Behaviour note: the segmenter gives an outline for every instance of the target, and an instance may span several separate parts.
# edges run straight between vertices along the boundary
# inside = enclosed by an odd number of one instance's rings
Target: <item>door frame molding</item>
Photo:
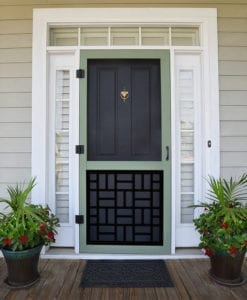
[[[183,47],[179,46],[161,47],[159,49],[171,49],[171,99],[172,149],[175,149],[175,142],[174,133],[176,121],[175,114],[175,87],[174,58],[175,52],[197,51],[203,51],[202,60],[203,67],[202,78],[204,83],[203,90],[203,108],[205,116],[204,141],[211,140],[214,146],[203,153],[204,157],[203,170],[204,174],[219,176],[220,171],[219,140],[219,98],[218,75],[218,50],[217,27],[217,8],[154,8],[67,8],[33,9],[32,84],[32,175],[37,177],[38,184],[33,191],[32,196],[33,202],[44,204],[49,204],[49,182],[48,143],[49,139],[48,118],[49,106],[47,93],[48,81],[47,77],[48,71],[48,53],[74,53],[76,62],[75,68],[79,68],[79,52],[83,47],[74,46],[66,47],[48,47],[49,25],[56,25],[70,26],[74,24],[81,25],[85,24],[97,25],[108,24],[121,25],[136,24],[147,25],[174,24],[183,26],[190,25],[200,26],[201,47]],[[174,203],[176,195],[175,158],[172,154],[172,234],[172,246],[171,253],[175,253],[175,207]],[[75,214],[79,214],[78,161],[78,156],[72,154],[72,161],[75,184],[73,188]],[[79,226],[75,224],[75,253],[79,253]],[[75,91],[74,111],[77,111],[79,103],[79,93]],[[75,135],[75,145],[79,142],[78,128],[73,128]],[[74,124],[79,124],[78,116],[75,116]],[[79,83],[75,81],[75,90],[78,90]]]

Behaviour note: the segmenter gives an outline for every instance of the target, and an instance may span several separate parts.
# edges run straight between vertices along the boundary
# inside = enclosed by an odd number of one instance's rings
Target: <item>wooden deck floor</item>
[[[40,281],[35,285],[29,289],[17,290],[11,290],[4,282],[6,275],[6,267],[3,259],[1,257],[0,262],[0,300],[25,300],[51,300],[55,299],[68,300],[86,299],[99,300],[120,300],[137,299],[146,300],[164,300],[169,299],[173,300],[180,299],[184,300],[189,299],[206,300],[221,300],[247,299],[247,283],[240,287],[227,287],[221,286],[215,283],[208,277],[207,272],[209,268],[209,261],[205,259],[189,260],[191,259],[171,260],[167,260],[166,263],[172,277],[175,287],[173,288],[87,288],[83,289],[79,287],[81,277],[85,264],[85,260],[55,260],[41,259],[39,267],[41,275]],[[244,272],[247,276],[247,260],[245,260]]]

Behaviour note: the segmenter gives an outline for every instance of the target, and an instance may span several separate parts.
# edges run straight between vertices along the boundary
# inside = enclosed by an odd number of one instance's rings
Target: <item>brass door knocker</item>
[[[129,93],[124,86],[123,89],[120,93],[120,96],[123,102],[124,104],[125,102],[128,98],[129,97]]]

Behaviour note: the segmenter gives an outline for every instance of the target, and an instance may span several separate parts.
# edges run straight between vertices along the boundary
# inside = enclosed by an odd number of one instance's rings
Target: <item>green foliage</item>
[[[57,232],[55,227],[59,226],[59,219],[53,214],[48,206],[44,207],[30,203],[28,200],[30,193],[35,185],[35,178],[30,180],[27,186],[17,184],[14,186],[8,186],[7,191],[9,195],[10,199],[0,199],[0,203],[4,203],[8,206],[5,207],[6,213],[0,213],[0,248],[9,249],[15,251],[28,249],[40,245],[49,245],[50,243],[55,241],[54,237]]]
[[[210,189],[208,195],[209,202],[203,202],[198,205],[191,206],[195,208],[200,207],[204,208],[204,211],[198,218],[194,219],[194,223],[197,230],[200,234],[200,238],[201,242],[198,247],[205,249],[205,254],[209,256],[216,253],[229,254],[232,256],[236,255],[247,250],[247,208],[246,204],[247,196],[247,174],[243,174],[237,181],[232,178],[228,181],[222,178],[216,179],[210,176],[208,181]]]

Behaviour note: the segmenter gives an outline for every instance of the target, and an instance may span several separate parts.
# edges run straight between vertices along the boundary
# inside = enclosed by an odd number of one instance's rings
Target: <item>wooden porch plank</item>
[[[41,259],[39,266],[41,277],[40,281],[35,285],[28,289],[18,290],[11,289],[3,282],[7,275],[7,272],[4,260],[0,258],[0,300],[43,300],[58,299],[56,300],[72,299],[95,300],[93,299],[106,300],[168,300],[207,299],[242,300],[246,299],[247,291],[247,284],[239,287],[225,287],[217,284],[208,277],[209,260],[205,259],[189,260],[167,260],[166,263],[175,287],[163,288],[81,288],[80,285],[81,278],[86,262],[85,260],[59,260]],[[242,271],[247,275],[247,260]]]
[[[177,292],[176,288],[172,288],[171,287],[167,288],[156,288],[156,292],[157,298],[153,298],[155,299],[160,300],[177,300],[182,299]],[[147,299],[149,299],[148,297]],[[152,299],[151,297],[150,299]]]
[[[196,287],[199,293],[201,298],[206,297],[208,295],[208,291],[207,287],[210,282],[210,278],[208,276],[208,262],[205,261],[202,261],[200,265],[200,269],[198,268],[198,264],[194,264],[194,261],[190,260],[185,260],[182,262],[185,269],[191,271],[191,273],[190,275],[193,281],[193,282],[197,282]],[[204,270],[202,273],[202,266],[207,266],[203,268]],[[206,290],[205,288],[206,285]]]
[[[196,284],[191,277],[193,271],[191,270],[187,270],[184,266],[182,262],[184,261],[180,260],[178,261],[174,261],[174,267],[178,275],[181,282],[183,282],[183,284],[186,289],[186,292],[188,296],[189,294],[189,299],[200,299],[200,294],[198,293]]]
[[[77,290],[79,285],[80,276],[82,273],[82,272],[84,265],[84,261],[79,262],[79,264],[77,260],[75,261],[71,261],[69,268],[67,272],[67,276],[69,276],[70,280],[65,280],[63,287],[60,291],[58,295],[58,298],[65,299],[70,299],[73,287],[72,285],[71,287],[71,282],[73,283],[74,281],[75,285],[75,290]]]
[[[177,295],[178,299],[188,300],[190,299],[186,289],[184,286],[183,282],[182,282],[176,269],[174,265],[174,261],[168,260],[166,263],[167,267],[173,281],[174,285],[176,288]]]
[[[45,282],[45,284],[39,296],[41,300],[53,299],[57,299],[61,290],[64,289],[64,285],[66,285],[66,281],[69,281],[71,286],[71,282],[72,283],[74,278],[71,278],[71,274],[69,272],[71,261],[62,260],[56,261],[52,260],[54,261],[50,261],[50,265],[53,267],[49,268],[49,270],[46,270],[47,277],[48,279],[50,274],[50,280]]]

